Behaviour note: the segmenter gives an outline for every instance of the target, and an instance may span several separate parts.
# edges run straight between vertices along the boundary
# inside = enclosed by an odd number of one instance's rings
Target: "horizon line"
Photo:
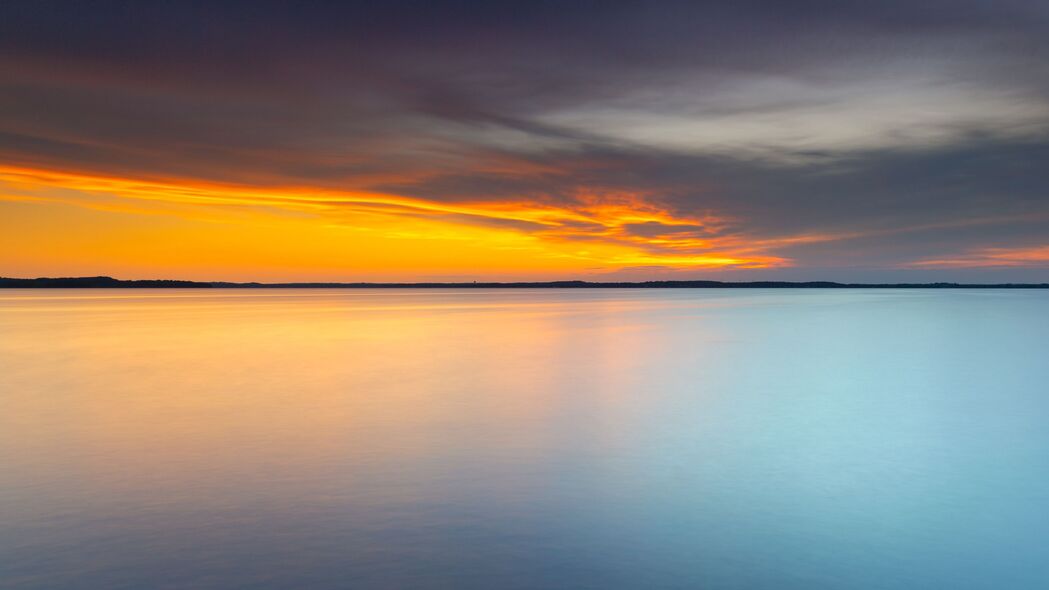
[[[104,276],[81,277],[40,277],[28,278],[0,277],[0,288],[1012,288],[1049,289],[1049,283],[967,283],[945,282],[869,283],[848,283],[833,281],[723,281],[698,279],[692,280],[608,281],[563,280],[551,281],[488,281],[448,282],[436,281],[414,282],[348,282],[310,281],[266,283],[262,282],[202,281],[167,279],[139,279],[127,280]]]

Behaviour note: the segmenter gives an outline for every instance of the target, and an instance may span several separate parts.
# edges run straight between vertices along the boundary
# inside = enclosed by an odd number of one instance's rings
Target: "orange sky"
[[[743,234],[734,220],[710,213],[702,216],[676,215],[649,196],[623,193],[577,194],[570,205],[515,201],[445,203],[384,193],[301,187],[263,187],[213,183],[182,179],[148,180],[0,165],[0,275],[21,277],[109,275],[127,279],[153,278],[247,281],[425,281],[695,278],[714,277],[726,271],[788,269],[796,262],[781,252],[792,247],[876,238],[884,240],[912,232],[1009,221],[1013,218],[926,224],[912,227],[760,237]],[[903,267],[919,270],[1045,266],[1049,261],[1046,246],[973,249],[951,257],[918,259]]]
[[[183,181],[147,181],[14,167],[0,167],[0,203],[5,221],[0,262],[9,276],[83,276],[104,274],[130,278],[164,277],[209,280],[401,280],[550,279],[595,276],[629,267],[660,267],[670,270],[783,267],[791,261],[769,253],[769,244],[756,245],[721,230],[726,220],[713,217],[677,217],[642,196],[621,194],[579,195],[575,207],[506,202],[448,204],[386,194],[310,189],[298,187],[262,188]],[[627,227],[645,227],[644,236]]]

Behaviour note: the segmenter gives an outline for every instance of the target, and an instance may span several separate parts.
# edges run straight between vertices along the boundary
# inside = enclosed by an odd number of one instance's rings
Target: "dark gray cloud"
[[[582,194],[635,192],[688,218],[710,213],[729,218],[727,228],[748,239],[772,241],[825,234],[827,240],[780,244],[774,250],[806,268],[891,267],[986,247],[1032,247],[1049,241],[1049,4],[1040,1],[726,2],[532,2],[445,2],[293,3],[9,2],[0,7],[0,159],[8,163],[142,177],[187,178],[254,184],[368,189],[439,201],[502,201],[571,204]],[[641,225],[628,229],[642,237],[663,230]]]

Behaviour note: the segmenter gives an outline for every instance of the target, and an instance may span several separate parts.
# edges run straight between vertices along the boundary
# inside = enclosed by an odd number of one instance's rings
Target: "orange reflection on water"
[[[101,291],[6,292],[0,300],[5,336],[1,350],[12,391],[1,429],[22,448],[37,448],[31,456],[11,459],[25,475],[48,471],[94,497],[162,504],[181,494],[202,506],[229,501],[231,486],[262,502],[295,497],[303,481],[339,483],[336,495],[382,493],[372,501],[389,501],[390,489],[373,488],[369,480],[390,469],[423,476],[435,469],[460,469],[453,461],[542,461],[560,448],[614,445],[632,403],[621,394],[636,387],[637,367],[657,349],[645,337],[645,325],[622,321],[643,303],[611,297],[594,301],[585,309],[546,294],[424,291],[169,291],[148,293]],[[405,503],[426,490],[402,488]]]

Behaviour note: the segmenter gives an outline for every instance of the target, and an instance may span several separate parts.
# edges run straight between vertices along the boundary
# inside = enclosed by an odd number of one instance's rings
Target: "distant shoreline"
[[[925,283],[843,283],[827,281],[794,282],[790,281],[764,281],[730,282],[703,280],[646,281],[640,282],[593,282],[577,280],[567,281],[523,282],[439,282],[393,283],[358,282],[351,283],[325,282],[270,283],[248,282],[213,282],[170,280],[122,280],[104,277],[18,278],[0,277],[0,288],[292,288],[505,288],[815,288],[832,289],[857,288],[966,289],[1049,289],[1049,283],[1022,283],[970,284],[945,282]]]

